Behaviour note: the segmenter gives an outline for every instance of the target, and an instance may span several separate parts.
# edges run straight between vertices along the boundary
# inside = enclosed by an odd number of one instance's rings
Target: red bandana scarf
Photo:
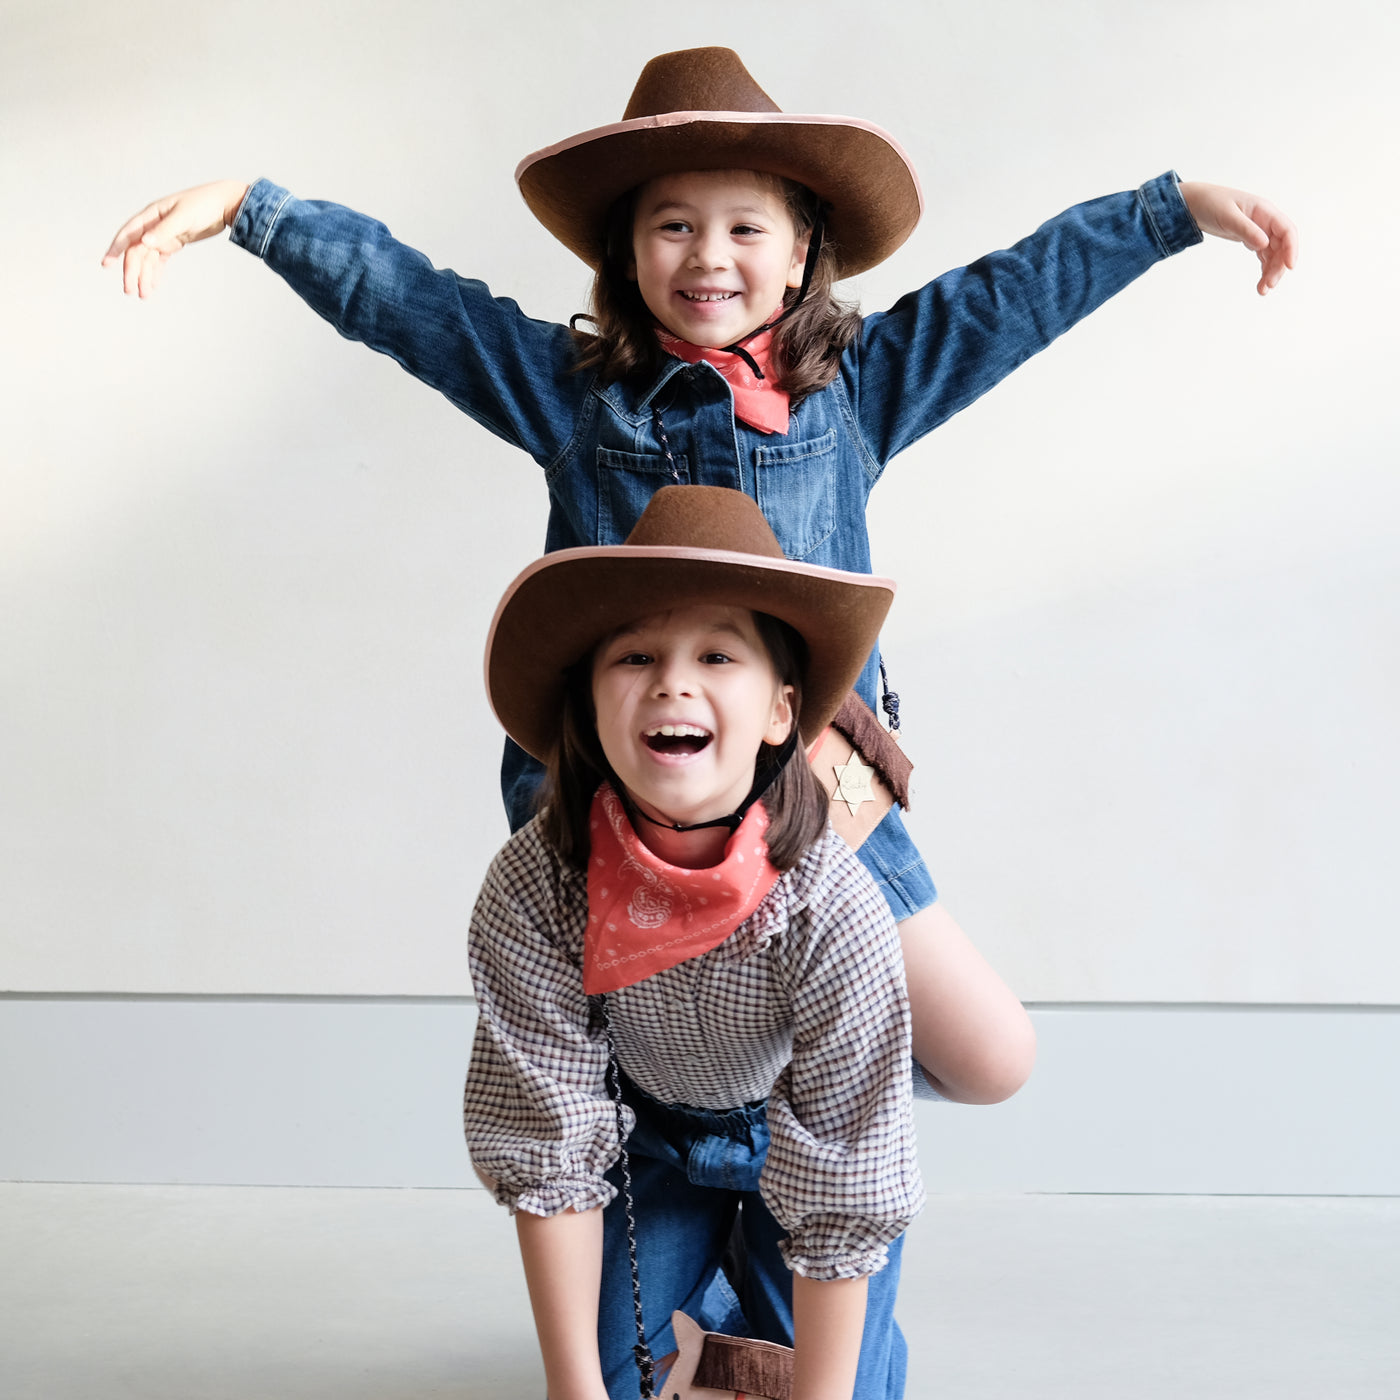
[[[736,416],[749,425],[765,433],[786,435],[790,421],[788,392],[773,386],[770,354],[773,333],[771,329],[744,343],[744,349],[761,368],[764,378],[758,378],[743,357],[730,351],[700,346],[681,339],[658,327],[657,334],[663,348],[676,357],[692,364],[703,360],[713,365],[732,387]]]
[[[588,921],[584,943],[583,988],[589,996],[618,990],[716,948],[751,915],[779,877],[770,861],[764,836],[769,819],[761,801],[753,804],[726,844],[722,863],[702,870],[668,865],[639,840],[616,793],[605,783],[594,796],[590,814],[590,853],[588,869]]]

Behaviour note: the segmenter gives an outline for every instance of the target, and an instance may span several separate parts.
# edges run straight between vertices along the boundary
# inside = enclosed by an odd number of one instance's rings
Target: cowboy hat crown
[[[603,263],[608,213],[618,199],[655,176],[704,169],[748,169],[788,178],[811,189],[825,205],[827,233],[842,277],[869,269],[890,255],[910,235],[922,211],[922,195],[911,162],[893,137],[874,124],[852,117],[784,113],[753,79],[734,50],[712,47],[677,51],[652,58],[643,69],[620,123],[594,128],[527,156],[517,167],[516,179],[526,203],[548,230],[597,271]]]

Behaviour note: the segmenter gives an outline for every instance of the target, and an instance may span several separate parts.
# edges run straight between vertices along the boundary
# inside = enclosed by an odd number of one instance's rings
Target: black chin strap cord
[[[762,381],[765,377],[754,357],[744,347],[744,343],[774,328],[803,302],[809,290],[824,239],[824,214],[819,212],[814,223],[809,239],[803,274],[797,296],[773,321],[763,324],[731,345],[721,347],[724,351],[736,354],[742,358],[756,378]]]
[[[681,832],[724,827],[732,831],[736,830],[751,807],[771,787],[796,752],[798,743],[796,724],[776,752],[772,761],[756,774],[749,793],[736,811],[724,817],[704,822],[690,824],[666,822],[649,816],[637,808],[621,785],[617,785],[630,817],[645,820],[650,824]]]

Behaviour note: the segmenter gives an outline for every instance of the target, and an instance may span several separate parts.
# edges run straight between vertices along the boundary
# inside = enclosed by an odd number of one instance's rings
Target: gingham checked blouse
[[[782,1249],[790,1268],[817,1279],[861,1276],[884,1266],[887,1248],[924,1204],[911,1113],[909,1021],[901,952],[889,907],[854,854],[830,829],[782,876],[752,916],[715,950],[609,995],[618,1062],[636,1084],[661,1102],[718,1110],[766,1100],[771,1142],[759,1185],[764,1200],[788,1235]],[[474,1166],[497,1181],[497,1199],[512,1209],[544,1216],[605,1205],[615,1193],[602,1176],[618,1157],[615,1109],[605,1084],[606,1041],[580,985],[586,906],[586,873],[560,861],[532,821],[513,836],[491,864],[473,915],[470,936],[471,970],[480,1011],[466,1088],[463,1118]]]

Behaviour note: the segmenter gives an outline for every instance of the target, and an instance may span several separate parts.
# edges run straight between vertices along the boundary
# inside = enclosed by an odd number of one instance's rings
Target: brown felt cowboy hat
[[[548,554],[522,572],[508,588],[493,619],[486,650],[486,683],[492,709],[511,737],[535,758],[546,759],[556,740],[568,668],[588,655],[602,638],[634,619],[675,607],[712,602],[764,612],[787,622],[804,638],[809,654],[798,721],[801,737],[810,743],[833,718],[873,648],[896,587],[890,579],[787,561],[757,503],[741,492],[726,487],[666,486],[655,493],[624,544],[567,549]]]
[[[826,235],[833,245],[840,276],[850,276],[877,265],[906,240],[922,212],[922,195],[909,158],[891,135],[871,123],[847,116],[786,114],[761,89],[732,49],[709,47],[667,53],[652,59],[642,71],[621,122],[591,129],[527,156],[516,168],[516,179],[529,208],[555,236],[597,271],[604,256],[608,211],[618,198],[655,176],[691,170],[750,169],[783,176],[809,187],[826,205]]]

